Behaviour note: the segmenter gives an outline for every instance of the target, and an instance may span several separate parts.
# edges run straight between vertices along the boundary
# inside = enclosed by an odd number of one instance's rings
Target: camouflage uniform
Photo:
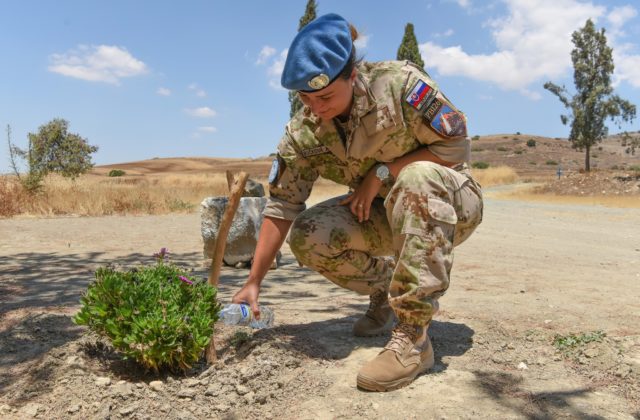
[[[270,182],[270,198],[264,211],[265,216],[294,220],[289,245],[299,261],[341,286],[366,295],[390,282],[390,304],[400,321],[421,325],[428,323],[434,313],[438,298],[447,290],[453,257],[452,249],[467,238],[482,220],[482,200],[480,186],[472,178],[465,162],[469,160],[470,141],[466,134],[466,119],[437,88],[436,84],[422,70],[409,62],[360,63],[354,87],[354,102],[348,122],[343,126],[337,120],[324,121],[314,116],[306,106],[292,118],[278,147],[276,171]],[[374,166],[381,162],[390,162],[424,146],[446,162],[461,162],[452,169],[427,161],[415,162],[402,169],[393,185],[383,185],[371,208],[369,221],[359,223],[348,207],[339,205],[340,196],[307,209],[304,204],[318,175],[355,189]],[[406,98],[418,87],[426,88],[432,96],[423,108],[411,105]],[[450,111],[452,127],[438,118],[442,109]],[[395,267],[386,256],[395,256]]]

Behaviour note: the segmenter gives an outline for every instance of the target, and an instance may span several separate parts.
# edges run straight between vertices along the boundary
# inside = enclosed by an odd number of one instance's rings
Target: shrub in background
[[[532,147],[530,148],[536,147],[536,141],[533,139],[529,139],[526,143],[527,147]]]
[[[211,338],[215,322],[218,318],[220,307],[216,299],[217,290],[204,281],[199,281],[189,277],[185,271],[166,261],[168,252],[164,247],[156,256],[157,264],[153,266],[145,266],[127,271],[117,271],[109,267],[99,268],[95,274],[96,280],[90,285],[81,300],[81,310],[73,317],[76,324],[88,326],[91,330],[109,339],[116,350],[122,353],[125,359],[134,359],[148,369],[158,371],[162,368],[186,370],[198,361]]]
[[[109,177],[117,177],[125,175],[125,171],[118,169],[112,169],[108,174]]]
[[[481,161],[477,161],[472,163],[472,167],[478,169],[486,169],[490,166],[489,163]]]

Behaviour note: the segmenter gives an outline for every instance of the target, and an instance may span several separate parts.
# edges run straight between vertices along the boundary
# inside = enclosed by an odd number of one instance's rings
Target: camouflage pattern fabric
[[[429,162],[417,162],[405,167],[385,200],[377,199],[373,202],[369,221],[360,224],[347,207],[337,204],[342,197],[331,199],[310,208],[299,215],[292,226],[290,237],[291,250],[301,263],[317,271],[339,286],[364,294],[370,294],[374,289],[389,287],[390,304],[400,321],[418,325],[427,325],[437,307],[437,299],[447,290],[453,258],[453,247],[467,239],[482,220],[482,201],[479,186],[471,179],[451,169]],[[393,262],[386,255],[395,256],[395,269]]]
[[[292,118],[280,143],[270,182],[270,197],[263,214],[270,217],[294,220],[289,241],[292,251],[303,264],[319,272],[338,285],[367,295],[374,289],[389,287],[390,303],[400,321],[422,325],[428,323],[437,307],[437,300],[448,288],[454,247],[470,235],[482,219],[482,202],[480,186],[473,179],[466,164],[470,157],[470,140],[466,135],[466,118],[439,90],[436,83],[421,69],[408,62],[361,63],[354,87],[354,101],[348,123],[319,119],[305,106]],[[404,167],[394,185],[381,187],[378,198],[373,202],[369,221],[360,224],[347,207],[338,205],[339,198],[328,200],[307,210],[305,204],[315,181],[320,176],[355,189],[378,162],[390,162],[420,148],[425,148],[447,162],[461,162],[452,169],[430,162],[417,162]],[[413,90],[427,86],[431,105],[420,109],[407,101]]]

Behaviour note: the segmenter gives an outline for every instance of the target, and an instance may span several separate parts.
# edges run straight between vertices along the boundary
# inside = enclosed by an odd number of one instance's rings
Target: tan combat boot
[[[413,381],[416,376],[432,368],[434,364],[434,352],[427,331],[427,327],[418,326],[400,323],[393,330],[392,337],[383,350],[373,359],[365,364],[357,376],[357,384],[360,388],[371,391],[391,391],[407,385]]]
[[[370,296],[370,304],[368,309],[364,316],[359,319],[353,326],[353,333],[355,336],[368,337],[381,335],[391,330],[395,318],[392,310],[389,305],[388,298],[388,293],[386,289],[381,290],[375,290]]]

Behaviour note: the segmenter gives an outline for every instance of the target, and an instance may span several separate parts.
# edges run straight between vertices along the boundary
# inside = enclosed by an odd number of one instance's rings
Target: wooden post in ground
[[[233,184],[230,188],[229,200],[227,204],[220,223],[214,249],[208,283],[213,286],[218,287],[219,279],[228,234],[234,217],[236,213],[248,178],[248,174],[244,172],[240,172],[235,178]],[[214,339],[213,335],[205,352],[207,362],[211,364],[217,360]],[[227,179],[230,180],[230,173],[227,171]]]

